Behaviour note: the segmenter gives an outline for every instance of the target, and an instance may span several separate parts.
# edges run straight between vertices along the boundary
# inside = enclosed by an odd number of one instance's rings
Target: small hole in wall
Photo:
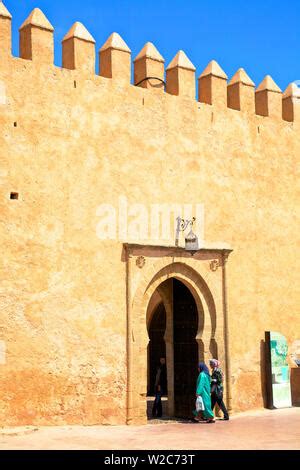
[[[77,88],[77,83],[78,82],[74,81],[74,88]]]
[[[13,200],[18,200],[19,196],[20,195],[16,192],[11,192],[10,195],[10,199]]]
[[[258,126],[257,131],[258,129],[258,134],[260,134],[260,126]]]
[[[143,107],[145,103],[144,97],[142,101]]]
[[[211,117],[211,121],[213,124],[214,120],[214,114],[212,111]]]
[[[17,122],[14,122],[14,127],[17,127]]]

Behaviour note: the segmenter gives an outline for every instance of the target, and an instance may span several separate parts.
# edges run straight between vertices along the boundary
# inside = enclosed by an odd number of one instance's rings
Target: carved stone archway
[[[175,278],[185,284],[191,292],[196,302],[199,317],[197,337],[198,350],[203,352],[205,361],[217,354],[225,366],[225,370],[228,376],[228,357],[224,322],[227,323],[226,303],[224,287],[224,274],[225,265],[224,261],[230,250],[200,250],[193,255],[180,248],[133,245],[126,245],[127,275],[127,424],[146,423],[147,357],[148,336],[147,327],[151,313],[149,309],[151,299],[154,293],[158,292],[164,303],[167,314],[167,325],[165,337],[167,354],[170,363],[172,356],[173,331],[171,321],[172,301],[164,283],[170,279]],[[174,399],[171,391],[169,413],[172,414]],[[172,377],[168,373],[168,381],[172,382]],[[227,402],[230,397],[227,386]]]

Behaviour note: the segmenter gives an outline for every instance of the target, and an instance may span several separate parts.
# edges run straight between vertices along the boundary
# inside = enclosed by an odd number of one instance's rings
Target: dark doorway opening
[[[195,404],[195,396],[196,382],[198,373],[197,369],[198,357],[198,346],[196,338],[198,327],[198,316],[197,307],[193,296],[188,288],[180,281],[173,279],[173,316],[174,338],[174,409],[176,417],[185,418],[191,417]]]
[[[149,334],[148,357],[148,385],[147,396],[155,396],[155,386],[156,372],[160,362],[160,358],[166,358],[166,347],[164,338],[166,327],[166,313],[164,305],[161,302],[156,309],[152,317],[149,327]]]
[[[196,303],[191,292],[183,283],[176,279],[168,280],[170,290],[172,288],[173,304],[173,349],[174,369],[169,376],[174,377],[174,387],[173,391],[174,401],[174,408],[171,414],[178,418],[191,418],[195,403],[195,394],[198,371],[197,367],[198,361],[198,345],[196,339],[198,328],[198,313]],[[169,364],[166,355],[166,346],[164,338],[166,329],[166,311],[162,302],[156,308],[151,319],[148,329],[149,338],[148,351],[148,378],[147,393],[148,397],[154,397],[155,393],[155,383],[157,368],[162,357],[167,359],[166,365],[168,370]],[[166,392],[163,405],[163,415],[167,415],[167,394]],[[148,411],[148,415],[150,418],[153,399],[149,398],[147,407]]]

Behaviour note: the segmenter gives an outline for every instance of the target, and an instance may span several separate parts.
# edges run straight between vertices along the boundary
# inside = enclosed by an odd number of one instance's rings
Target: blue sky
[[[18,56],[18,28],[35,6],[41,8],[55,28],[55,64],[61,66],[61,39],[75,21],[81,21],[96,39],[97,51],[112,32],[117,31],[131,48],[134,58],[148,40],[153,42],[165,59],[167,65],[179,49],[183,49],[197,68],[197,77],[212,59],[217,60],[230,78],[238,68],[244,67],[257,86],[266,74],[270,74],[281,88],[285,89],[290,82],[300,79],[300,7],[299,0],[248,0],[157,0],[71,0],[3,0],[13,17],[13,53]]]

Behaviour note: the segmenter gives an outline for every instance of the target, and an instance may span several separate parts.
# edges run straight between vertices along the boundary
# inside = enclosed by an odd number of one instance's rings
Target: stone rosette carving
[[[144,256],[138,256],[136,260],[136,264],[138,268],[139,267],[141,270],[144,267],[146,260]]]
[[[213,260],[210,263],[210,267],[211,271],[215,272],[215,270],[216,272],[219,266],[220,266],[219,261],[220,260],[215,260],[217,259]]]

